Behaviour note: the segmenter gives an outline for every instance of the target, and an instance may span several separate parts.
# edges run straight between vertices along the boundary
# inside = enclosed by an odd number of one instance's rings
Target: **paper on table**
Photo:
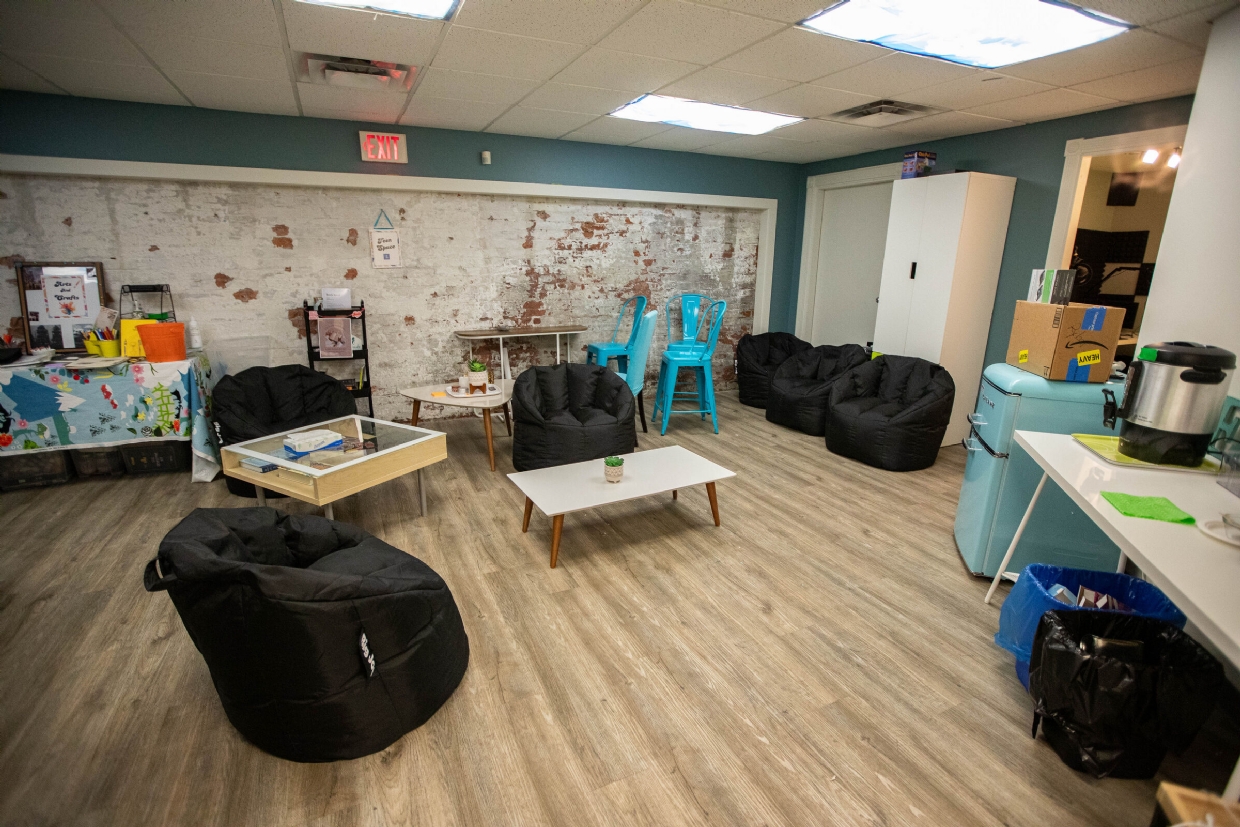
[[[1108,491],[1104,491],[1100,494],[1118,511],[1125,516],[1189,525],[1196,523],[1194,517],[1176,506],[1167,498],[1159,496],[1140,496]]]

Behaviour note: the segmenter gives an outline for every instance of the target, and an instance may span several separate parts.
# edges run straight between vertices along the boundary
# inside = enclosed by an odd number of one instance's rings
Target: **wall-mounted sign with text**
[[[396,134],[359,131],[361,159],[367,162],[400,163],[408,164],[407,145],[407,136],[403,134]]]
[[[397,268],[402,267],[399,233],[395,230],[388,230],[370,229],[372,267],[380,269]]]

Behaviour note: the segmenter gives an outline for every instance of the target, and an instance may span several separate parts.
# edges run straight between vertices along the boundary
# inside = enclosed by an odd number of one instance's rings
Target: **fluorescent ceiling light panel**
[[[1061,3],[1041,0],[844,0],[801,23],[805,27],[827,35],[880,45],[891,49],[977,67],[996,68],[1070,50],[1108,39],[1132,28],[1121,21]]]
[[[457,0],[298,0],[298,2],[402,16],[442,20],[449,17],[457,4]]]
[[[803,120],[802,118],[666,96],[644,95],[612,112],[610,116],[645,122],[664,123],[689,128],[747,135],[758,135]]]

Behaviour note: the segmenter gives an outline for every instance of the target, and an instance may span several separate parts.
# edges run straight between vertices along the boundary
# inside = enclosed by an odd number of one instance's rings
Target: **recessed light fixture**
[[[758,135],[803,120],[802,118],[666,96],[646,94],[610,113],[614,117],[647,122],[656,122],[697,129],[748,135]]]
[[[1172,152],[1167,161],[1166,166],[1173,169],[1177,168],[1180,164],[1182,159],[1181,154],[1181,150],[1178,148]]]
[[[1153,164],[1157,162],[1161,154],[1159,150],[1152,148],[1145,151],[1142,157],[1142,162],[1146,164]]]
[[[453,12],[459,0],[297,0],[298,2],[400,16],[440,20],[447,19]]]
[[[1039,0],[844,0],[804,21],[801,25],[817,32],[850,40],[874,43],[895,50],[983,68],[996,68],[1074,49],[1113,37],[1132,27],[1127,23],[1064,3]]]

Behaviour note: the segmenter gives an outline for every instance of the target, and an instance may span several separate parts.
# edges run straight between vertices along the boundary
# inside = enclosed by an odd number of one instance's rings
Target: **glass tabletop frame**
[[[221,447],[221,451],[267,461],[281,468],[314,477],[321,478],[342,470],[355,467],[376,458],[443,436],[442,432],[435,431],[420,427],[358,415],[348,415]],[[316,468],[303,462],[307,458],[281,457],[268,452],[283,446],[283,439],[290,435],[318,429],[333,430],[345,437],[357,438],[364,442],[368,439],[380,440],[380,429],[408,432],[408,438],[403,438],[388,447],[379,447],[354,459],[334,464],[327,468]],[[369,429],[363,429],[363,424],[371,425]]]

